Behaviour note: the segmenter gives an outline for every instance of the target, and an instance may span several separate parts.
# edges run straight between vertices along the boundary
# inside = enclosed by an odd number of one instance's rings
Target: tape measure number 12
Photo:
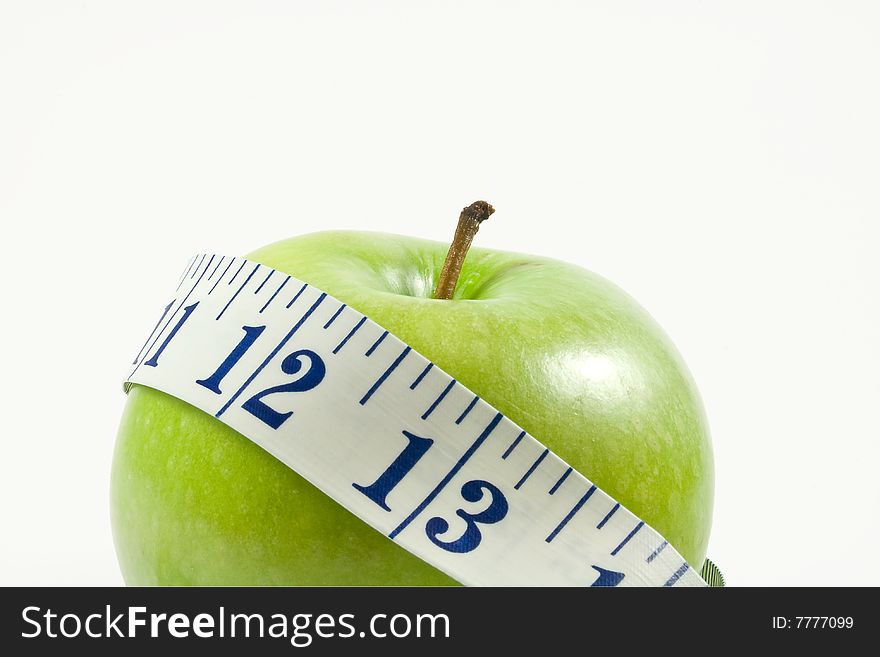
[[[703,580],[663,537],[482,399],[379,325],[318,289],[266,266],[243,259],[200,254],[189,263],[174,296],[137,356],[125,385],[147,385],[186,401],[242,433],[390,539],[465,585],[618,586],[706,586]]]

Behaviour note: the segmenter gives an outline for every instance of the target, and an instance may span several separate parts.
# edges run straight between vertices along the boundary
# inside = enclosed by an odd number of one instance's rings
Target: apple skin
[[[474,248],[467,257],[453,300],[430,299],[448,247],[445,243],[377,233],[329,231],[289,239],[259,249],[247,257],[308,282],[370,317],[469,387],[660,532],[697,569],[703,564],[711,523],[714,481],[712,452],[707,423],[698,392],[678,352],[653,319],[631,297],[601,277],[571,264],[536,256]],[[111,507],[114,541],[125,582],[132,585],[442,585],[456,582],[371,528],[252,442],[204,412],[157,390],[135,385],[129,394],[117,438],[112,470]]]

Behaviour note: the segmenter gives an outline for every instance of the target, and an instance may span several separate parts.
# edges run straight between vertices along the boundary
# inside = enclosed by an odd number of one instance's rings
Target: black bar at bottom
[[[162,650],[163,657],[207,648],[213,654],[237,654],[253,648],[261,655],[287,654],[301,648],[312,654],[344,654],[363,650],[394,654],[441,654],[451,649],[523,655],[535,650],[538,657],[575,651],[616,650],[628,655],[635,648],[708,652],[717,648],[840,648],[865,646],[878,620],[877,589],[803,588],[749,589],[639,589],[289,588],[217,588],[0,588],[0,647],[6,655],[37,649],[41,655],[72,648],[87,650],[90,655],[117,654],[132,645]]]

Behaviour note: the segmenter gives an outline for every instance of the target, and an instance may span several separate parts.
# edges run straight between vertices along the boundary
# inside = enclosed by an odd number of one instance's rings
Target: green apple
[[[248,258],[308,282],[372,318],[469,387],[660,532],[697,569],[703,563],[710,529],[713,499],[713,461],[708,429],[698,392],[677,350],[645,310],[615,285],[577,266],[547,258],[485,249],[470,250],[451,300],[432,298],[448,247],[442,243],[385,234],[333,230],[285,240],[250,253]],[[135,585],[441,585],[455,582],[376,531],[246,438],[204,412],[154,389],[135,385],[128,396],[114,454],[111,501],[113,530],[118,557],[126,582]]]

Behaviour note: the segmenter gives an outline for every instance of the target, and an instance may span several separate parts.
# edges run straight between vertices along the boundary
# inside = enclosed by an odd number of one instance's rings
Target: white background
[[[479,245],[542,254],[579,263],[622,285],[656,317],[680,348],[701,389],[712,426],[717,463],[716,508],[710,551],[733,585],[880,584],[878,460],[880,222],[880,10],[874,2],[211,2],[1,2],[0,7],[0,226],[3,244],[0,379],[2,414],[0,584],[120,584],[107,516],[109,469],[116,427],[124,402],[120,377],[165,302],[169,283],[194,251],[240,254],[281,238],[325,228],[359,228],[447,240],[460,207],[477,198],[489,199],[499,211],[480,233]]]

